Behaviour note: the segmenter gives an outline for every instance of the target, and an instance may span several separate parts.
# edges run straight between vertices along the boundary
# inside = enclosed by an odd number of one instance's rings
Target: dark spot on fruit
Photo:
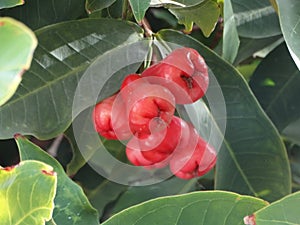
[[[189,89],[192,89],[193,87],[193,78],[191,77],[189,77],[185,75],[182,75],[180,76],[182,80],[183,79],[186,83]]]

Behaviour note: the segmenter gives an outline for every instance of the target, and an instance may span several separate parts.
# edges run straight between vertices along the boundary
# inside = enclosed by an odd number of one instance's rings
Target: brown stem
[[[144,28],[146,37],[151,37],[153,34],[153,30],[152,32],[151,27],[149,23],[146,18],[143,18],[141,22],[141,26]]]

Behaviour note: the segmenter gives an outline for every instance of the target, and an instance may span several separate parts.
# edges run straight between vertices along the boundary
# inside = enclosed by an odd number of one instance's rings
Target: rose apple
[[[160,131],[151,134],[147,134],[143,133],[137,136],[132,137],[133,140],[126,145],[130,148],[140,150],[144,158],[152,162],[157,163],[167,159],[172,153],[175,149],[177,145],[181,135],[181,119],[174,116],[170,124],[164,129]]]
[[[208,87],[209,81],[208,68],[204,60],[196,50],[189,48],[180,48],[175,50],[171,53],[164,59],[158,63],[151,66],[144,71],[141,76],[146,78],[151,83],[158,84],[162,85],[170,90],[174,95],[176,99],[176,103],[181,104],[185,104],[194,102],[203,97]]]
[[[136,134],[145,133],[150,134],[159,131],[163,129],[171,122],[175,109],[175,99],[171,92],[167,89],[159,85],[148,84],[146,85],[139,85],[133,90],[129,92],[126,91],[126,88],[121,90],[121,94],[125,102],[127,110],[127,117],[129,121],[129,125],[132,133]]]
[[[170,169],[174,175],[182,179],[191,179],[198,176],[201,176],[208,172],[215,164],[216,160],[216,156],[215,151],[212,146],[211,146],[204,140],[198,135],[198,141],[196,146],[193,150],[192,154],[186,154],[186,150],[190,151],[191,149],[183,149],[175,153],[170,161]]]
[[[123,112],[126,111],[126,107],[124,103],[121,98],[117,98],[118,94],[116,94],[110,97],[109,97],[98,103],[95,107],[93,111],[93,121],[95,129],[100,135],[108,139],[121,140],[125,140],[129,139],[132,135],[129,128],[128,122],[126,116]]]

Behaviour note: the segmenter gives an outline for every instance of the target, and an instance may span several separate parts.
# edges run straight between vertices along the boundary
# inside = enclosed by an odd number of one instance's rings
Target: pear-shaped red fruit
[[[175,99],[172,93],[166,88],[162,86],[158,85],[150,84],[145,85],[137,85],[134,90],[130,91],[126,91],[127,88],[122,89],[121,94],[125,102],[127,111],[126,112],[126,116],[129,122],[129,126],[131,130],[134,134],[138,135],[142,133],[150,134],[164,129],[171,122],[173,115],[175,111]]]
[[[129,139],[132,135],[130,131],[127,119],[124,111],[126,111],[126,107],[121,97],[117,97],[118,93],[112,96],[105,99],[97,104],[94,108],[92,116],[95,129],[99,134],[107,139],[120,140],[125,140]]]
[[[179,48],[170,53],[166,58],[143,71],[142,76],[146,78],[151,83],[155,84],[159,84],[167,88],[172,92],[176,99],[176,104],[185,104],[192,103],[198,100],[203,97],[207,90],[209,82],[208,68],[202,56],[195,50],[191,48]]]
[[[216,153],[214,148],[208,144],[205,140],[198,136],[198,141],[196,146],[194,149],[190,148],[183,149],[174,153],[172,158],[170,161],[170,169],[174,175],[182,179],[191,179],[195,177],[201,176],[205,174],[211,170],[215,166],[216,160]]]

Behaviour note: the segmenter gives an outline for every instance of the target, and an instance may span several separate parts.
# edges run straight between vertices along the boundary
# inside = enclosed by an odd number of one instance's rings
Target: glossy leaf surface
[[[115,20],[103,19],[84,19],[86,20],[67,22],[47,27],[36,32],[39,42],[30,70],[24,75],[21,87],[17,91],[15,97],[10,100],[5,106],[0,108],[0,139],[10,138],[16,133],[31,134],[41,139],[49,139],[56,136],[66,130],[71,123],[73,99],[79,80],[91,63],[104,53],[118,47],[141,40],[141,30],[133,24]],[[110,85],[106,91],[112,93],[117,90],[117,86],[113,90]],[[116,59],[109,59],[111,64]],[[105,74],[102,76],[109,76],[109,74]]]
[[[170,197],[164,197],[151,200],[129,208],[115,215],[102,224],[105,225],[119,225],[124,224],[124,221],[129,224],[133,224],[137,225],[148,224],[180,225],[187,224],[212,225],[223,225],[242,224],[245,213],[258,210],[266,205],[266,202],[252,197],[242,196],[236,194],[224,192],[208,192],[198,192],[182,195]]]
[[[299,24],[300,16],[299,8],[300,6],[300,2],[296,0],[288,0],[284,1],[280,0],[277,0],[277,3],[279,14],[280,23],[283,35],[287,44],[290,53],[299,70],[300,70],[300,45],[299,41],[300,37],[300,22]]]

